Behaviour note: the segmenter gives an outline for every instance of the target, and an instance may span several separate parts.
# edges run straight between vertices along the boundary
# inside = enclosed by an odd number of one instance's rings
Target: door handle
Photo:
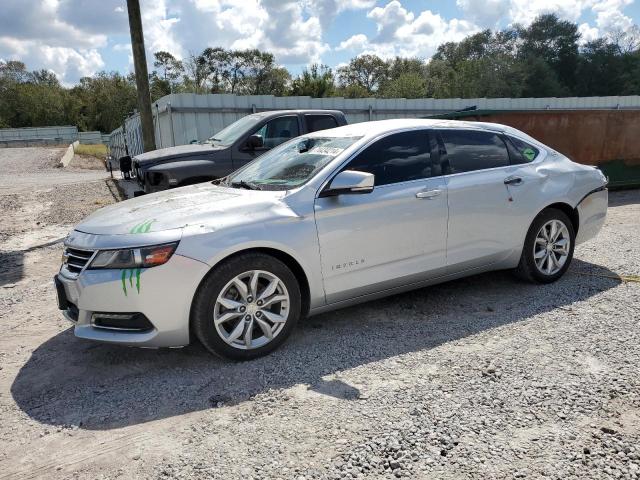
[[[419,199],[432,199],[435,197],[439,196],[442,192],[442,190],[438,189],[433,189],[435,190],[430,190],[418,192],[414,195]]]
[[[520,185],[523,183],[523,179],[521,177],[511,176],[506,178],[505,177],[504,183],[505,185],[509,185],[516,186]]]

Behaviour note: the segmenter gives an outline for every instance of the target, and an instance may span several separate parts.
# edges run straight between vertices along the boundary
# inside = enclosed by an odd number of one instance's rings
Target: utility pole
[[[155,150],[155,140],[148,75],[140,9],[139,0],[127,0],[128,14],[135,73],[136,81],[138,104],[140,113],[143,138],[143,147],[145,152]]]

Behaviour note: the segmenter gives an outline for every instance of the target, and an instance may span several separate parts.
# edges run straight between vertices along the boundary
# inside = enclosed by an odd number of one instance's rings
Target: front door
[[[366,194],[350,194],[316,199],[315,212],[327,302],[332,303],[418,281],[430,276],[442,275],[445,265],[447,211],[447,192],[444,179],[432,163],[429,133],[425,130],[413,130],[390,135],[378,140],[358,154],[342,170],[366,171],[375,175],[375,187],[373,192]]]

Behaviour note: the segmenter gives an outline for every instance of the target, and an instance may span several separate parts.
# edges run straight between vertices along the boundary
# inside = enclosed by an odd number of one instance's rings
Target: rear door
[[[267,151],[301,134],[301,127],[298,115],[293,114],[276,117],[271,119],[262,124],[247,134],[244,139],[235,146],[232,153],[234,169],[238,169]],[[250,149],[246,147],[246,142],[251,135],[258,135],[262,136],[264,145],[262,148]]]
[[[517,167],[511,165],[507,145],[497,133],[477,130],[451,129],[438,131],[448,193],[449,213],[447,251],[447,264],[449,273],[492,264],[506,258],[522,240],[516,227],[519,220],[517,209],[513,208],[513,200],[509,185],[505,184]]]
[[[375,175],[375,191],[366,194],[343,195],[316,199],[315,212],[327,302],[332,303],[418,281],[430,276],[436,276],[444,272],[445,262],[447,212],[447,195],[444,180],[432,158],[432,148],[427,130],[413,130],[389,135],[377,140],[354,157],[342,170],[364,171]]]

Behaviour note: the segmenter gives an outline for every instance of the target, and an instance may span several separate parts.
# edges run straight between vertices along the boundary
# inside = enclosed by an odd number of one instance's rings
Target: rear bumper
[[[149,269],[141,269],[139,274],[134,270],[85,270],[74,280],[58,273],[57,278],[63,286],[69,308],[63,310],[64,316],[74,324],[74,335],[80,338],[132,346],[151,347],[174,347],[187,345],[189,341],[189,319],[192,300],[199,283],[209,270],[209,266],[201,262],[175,254],[167,264]],[[93,313],[116,313],[140,312],[152,323],[152,328],[145,331],[135,332],[110,329],[97,326],[93,323]]]
[[[593,192],[588,195],[578,204],[577,208],[579,216],[579,227],[576,242],[578,244],[585,242],[595,237],[602,227],[605,221],[608,205],[608,190],[604,188]]]

